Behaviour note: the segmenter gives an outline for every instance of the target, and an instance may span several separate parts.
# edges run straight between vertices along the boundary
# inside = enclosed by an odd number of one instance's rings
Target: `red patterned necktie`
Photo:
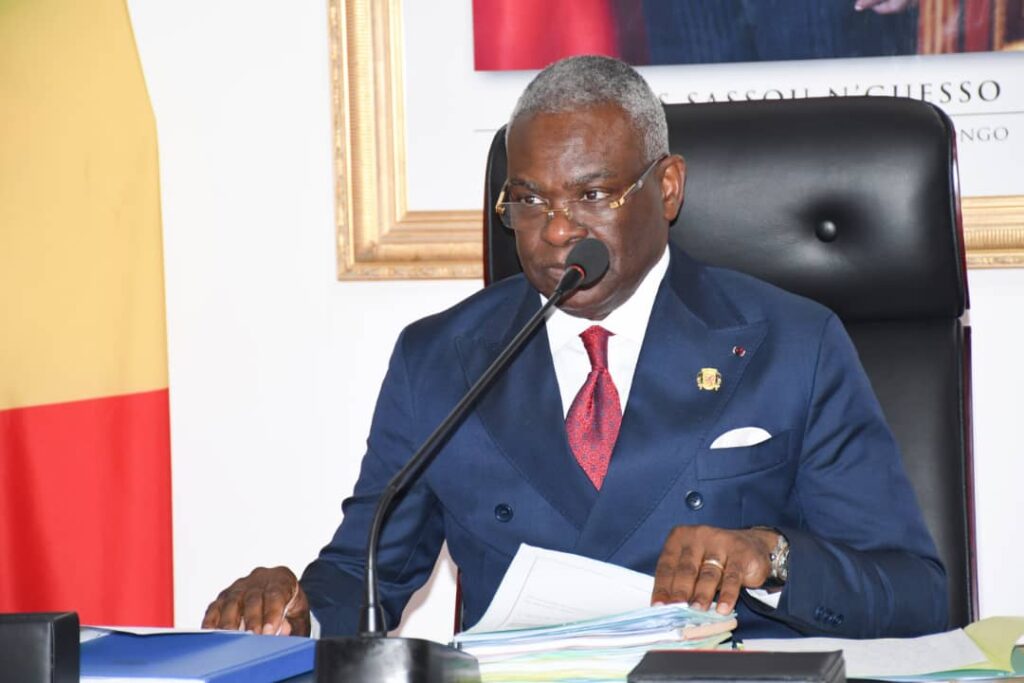
[[[566,419],[566,427],[569,444],[579,464],[596,488],[600,489],[608,469],[610,459],[620,428],[622,416],[619,395],[608,369],[608,340],[612,333],[599,326],[591,326],[580,334],[591,363],[592,368],[569,410]]]

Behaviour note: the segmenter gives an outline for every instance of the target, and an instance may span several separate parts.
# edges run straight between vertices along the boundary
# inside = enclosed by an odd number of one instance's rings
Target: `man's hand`
[[[767,529],[729,530],[706,526],[677,526],[668,535],[656,567],[652,604],[680,602],[688,602],[694,609],[707,609],[718,592],[717,611],[724,614],[734,609],[741,588],[757,588],[763,585],[771,573],[770,554],[778,539],[777,533]]]
[[[307,598],[293,573],[287,567],[265,568],[261,567],[253,570],[248,576],[237,580],[220,594],[207,608],[202,624],[202,628],[212,628],[234,630],[244,629],[259,634],[308,636],[310,632],[310,610]]]
[[[869,9],[879,14],[890,14],[899,13],[905,11],[917,3],[917,0],[856,0],[853,8],[857,11],[861,11]]]

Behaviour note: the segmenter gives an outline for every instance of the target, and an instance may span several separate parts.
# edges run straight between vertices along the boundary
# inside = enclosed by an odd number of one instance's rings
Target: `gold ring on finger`
[[[710,565],[715,567],[724,572],[724,564],[720,561],[716,559],[712,558],[705,558],[701,564],[702,568],[705,565]]]

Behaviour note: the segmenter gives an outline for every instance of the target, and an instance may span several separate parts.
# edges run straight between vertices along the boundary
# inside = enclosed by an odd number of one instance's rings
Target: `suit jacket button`
[[[686,494],[685,499],[686,504],[692,511],[700,510],[704,504],[704,500],[702,494],[697,491],[690,491]]]
[[[513,508],[510,505],[503,503],[496,505],[494,509],[495,518],[501,522],[507,522],[511,520],[514,514]]]

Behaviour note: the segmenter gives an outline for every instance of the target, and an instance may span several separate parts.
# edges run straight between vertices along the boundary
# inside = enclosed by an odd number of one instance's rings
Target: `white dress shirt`
[[[591,370],[591,365],[579,333],[594,325],[599,325],[612,333],[608,349],[608,369],[620,397],[620,407],[624,413],[648,323],[659,287],[668,269],[669,257],[667,247],[662,256],[646,275],[633,295],[601,321],[593,321],[569,315],[555,308],[546,323],[547,334],[562,403],[564,417]]]

